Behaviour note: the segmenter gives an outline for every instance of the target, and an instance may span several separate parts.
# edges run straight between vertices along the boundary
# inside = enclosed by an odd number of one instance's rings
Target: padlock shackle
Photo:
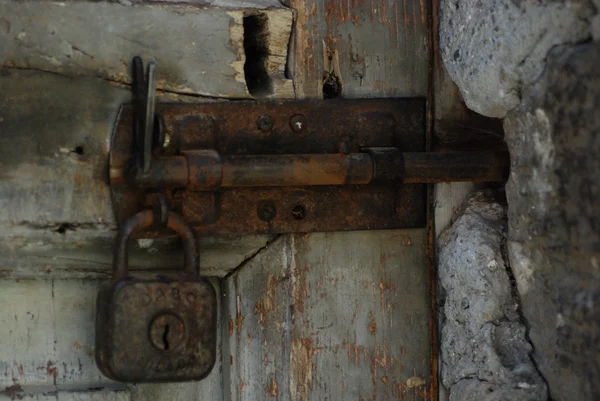
[[[113,265],[113,280],[115,281],[129,276],[128,267],[128,243],[131,235],[135,232],[142,229],[150,227],[153,223],[154,214],[152,210],[145,210],[127,219],[121,227],[116,238]],[[196,240],[193,230],[180,215],[169,211],[168,216],[167,226],[176,232],[183,239],[184,253],[184,264],[186,273],[197,274],[197,268],[199,264],[199,258]]]

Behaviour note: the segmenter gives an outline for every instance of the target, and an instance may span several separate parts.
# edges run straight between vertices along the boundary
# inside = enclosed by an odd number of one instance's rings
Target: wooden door
[[[281,3],[275,0],[159,2],[126,1],[110,3],[86,1],[62,2],[0,0],[0,18],[0,272],[0,398],[34,400],[389,400],[435,399],[436,382],[432,347],[430,227],[407,230],[246,236],[201,238],[201,268],[220,294],[218,361],[208,379],[195,383],[157,384],[124,384],[107,380],[94,363],[94,322],[96,290],[110,275],[115,224],[107,180],[107,159],[109,140],[120,104],[131,102],[129,64],[134,54],[158,61],[159,101],[204,102],[224,99],[428,96],[431,46],[428,2],[415,0],[383,1],[292,0]],[[131,268],[135,271],[177,268],[182,256],[177,241],[142,239],[131,245]]]

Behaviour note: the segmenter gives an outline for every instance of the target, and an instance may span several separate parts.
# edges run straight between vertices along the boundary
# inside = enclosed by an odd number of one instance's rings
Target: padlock
[[[157,276],[153,279],[138,279],[129,275],[127,244],[132,232],[152,226],[154,213],[150,210],[141,212],[130,218],[124,223],[117,237],[114,261],[112,282],[102,287],[97,299],[96,324],[96,362],[103,374],[112,379],[125,382],[167,382],[200,380],[209,374],[216,360],[217,316],[217,299],[213,286],[198,274],[198,251],[194,233],[182,217],[169,211],[167,225],[183,238],[185,271],[173,276]]]

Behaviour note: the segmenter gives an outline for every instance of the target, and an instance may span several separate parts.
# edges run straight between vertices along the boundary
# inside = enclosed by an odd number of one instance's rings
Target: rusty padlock
[[[109,378],[125,382],[166,382],[200,380],[209,374],[216,360],[217,312],[216,294],[212,285],[197,274],[198,255],[195,234],[182,217],[172,212],[168,213],[167,225],[182,237],[184,246],[185,271],[173,277],[158,276],[154,279],[144,280],[131,277],[128,271],[127,244],[132,232],[151,226],[153,222],[153,213],[149,210],[141,212],[130,218],[124,223],[117,237],[112,281],[101,289],[97,299],[96,326],[96,359],[99,369]]]

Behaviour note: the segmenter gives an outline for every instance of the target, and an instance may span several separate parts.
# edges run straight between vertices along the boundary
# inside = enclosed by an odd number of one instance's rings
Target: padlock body
[[[128,277],[103,287],[98,295],[96,318],[96,360],[101,371],[111,379],[126,382],[168,382],[200,380],[209,374],[216,360],[216,339],[217,299],[213,286],[205,279],[192,275],[182,275],[174,279],[164,277],[153,280],[144,280]]]

